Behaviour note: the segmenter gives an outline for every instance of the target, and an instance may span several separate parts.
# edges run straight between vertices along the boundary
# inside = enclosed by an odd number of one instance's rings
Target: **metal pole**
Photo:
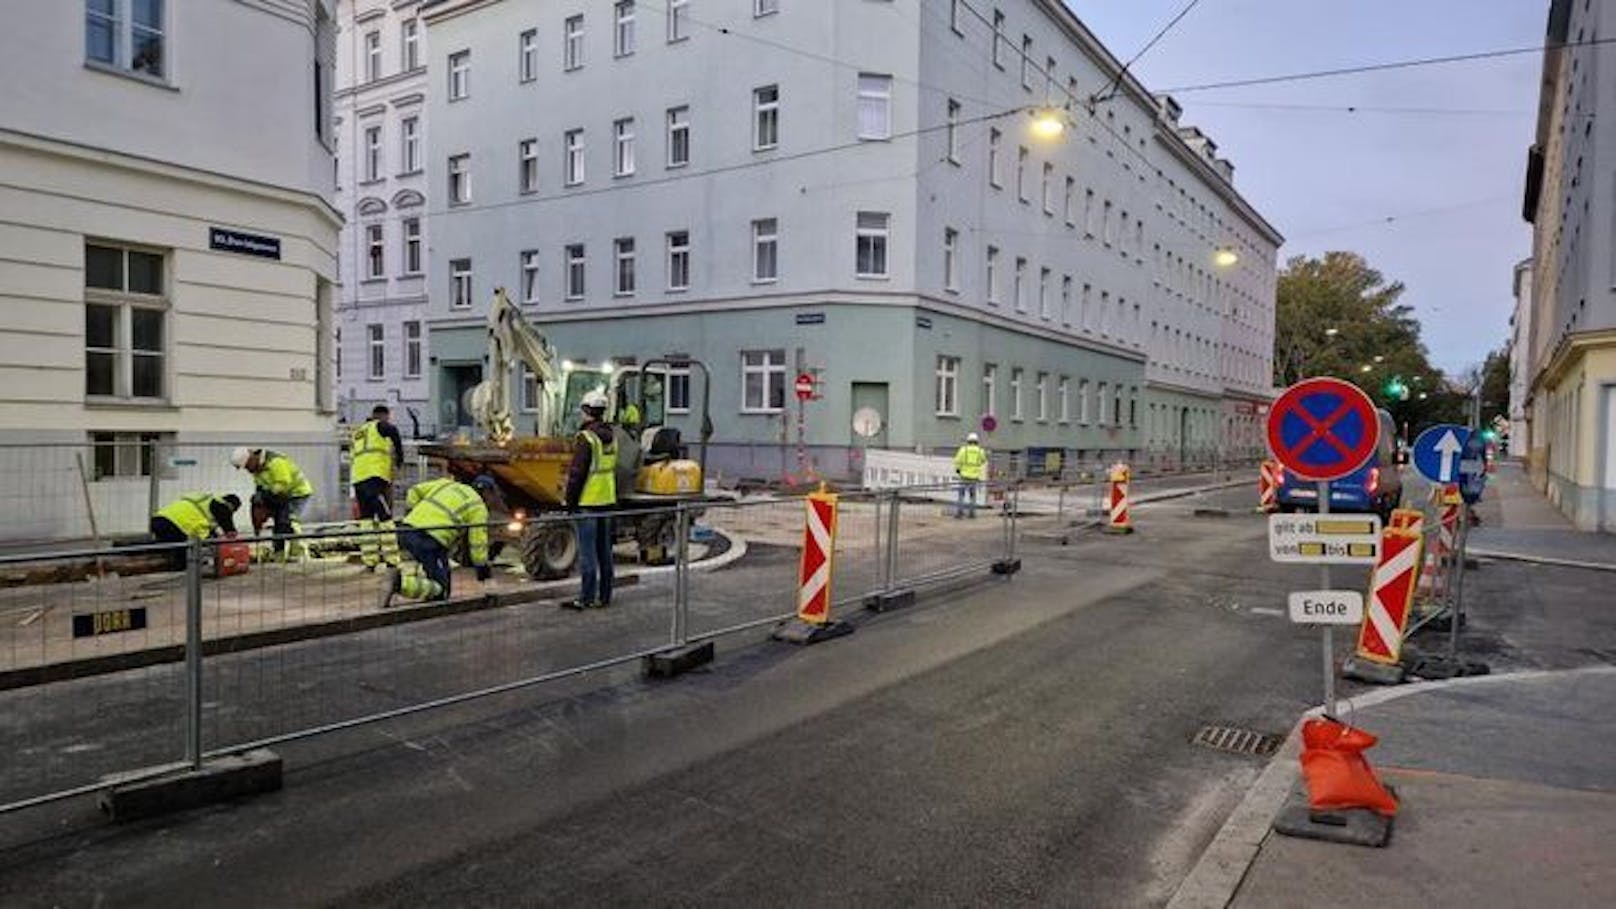
[[[160,478],[162,470],[161,455],[162,448],[159,442],[154,440],[147,443],[150,447],[150,458],[151,468],[149,476],[148,493],[148,515],[154,515],[160,507]]]
[[[186,634],[185,667],[186,727],[185,760],[193,770],[200,770],[202,765],[202,695],[203,681],[202,634],[202,545],[200,540],[193,539],[188,544],[186,556]]]
[[[1333,626],[1327,624],[1323,626],[1322,647],[1322,661],[1324,677],[1324,715],[1334,717],[1336,710],[1335,681],[1335,670],[1333,656]],[[1318,514],[1322,517],[1330,514],[1330,481],[1320,481],[1317,486],[1318,504]],[[1321,590],[1332,590],[1331,571],[1328,563],[1320,566]]]
[[[1006,558],[1015,559],[1020,484],[1018,483],[1012,488],[1009,500],[1010,511],[1007,524],[1008,534]]]
[[[901,491],[896,489],[892,493],[891,502],[889,506],[884,575],[884,591],[889,592],[896,587],[900,515],[901,511]]]
[[[1448,647],[1448,660],[1457,671],[1457,645],[1463,609],[1463,585],[1469,524],[1469,504],[1461,502],[1459,525],[1451,569],[1448,616],[1450,625]]]
[[[686,505],[679,504],[676,513],[676,549],[675,596],[673,626],[673,643],[677,646],[682,646],[688,642],[689,578],[689,560],[690,515]]]
[[[874,549],[873,558],[878,574],[878,589],[883,593],[889,592],[890,586],[886,554],[883,545],[883,534],[885,529],[883,509],[882,505],[883,493],[878,491],[874,495],[872,500],[874,507],[873,545]]]

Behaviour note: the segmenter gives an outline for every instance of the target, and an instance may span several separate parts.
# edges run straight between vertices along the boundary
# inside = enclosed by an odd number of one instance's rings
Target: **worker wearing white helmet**
[[[313,493],[313,487],[299,466],[284,454],[269,449],[238,447],[231,453],[230,464],[252,475],[255,487],[252,499],[252,522],[254,533],[259,533],[266,522],[273,521],[274,533],[280,537],[298,532],[297,519]],[[286,551],[286,541],[278,538],[273,545],[274,552],[283,558]]]
[[[988,454],[980,445],[977,433],[973,431],[967,434],[964,444],[959,447],[954,457],[954,468],[959,481],[955,514],[956,519],[964,517],[968,513],[970,518],[975,518],[980,489],[987,472]]]
[[[617,505],[616,483],[617,447],[612,427],[603,420],[608,404],[607,396],[599,390],[587,393],[580,402],[584,422],[576,439],[566,487],[566,504],[581,514],[576,524],[581,582],[579,597],[562,605],[575,609],[600,608],[610,605],[614,572],[612,558],[613,534],[610,515]]]

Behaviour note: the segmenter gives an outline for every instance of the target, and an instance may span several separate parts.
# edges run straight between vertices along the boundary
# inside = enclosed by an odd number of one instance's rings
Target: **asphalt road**
[[[0,820],[0,903],[8,905],[593,904],[985,904],[1134,905],[1164,902],[1263,764],[1190,744],[1197,727],[1214,722],[1281,734],[1320,694],[1317,636],[1280,618],[1285,590],[1316,580],[1311,569],[1270,564],[1247,488],[1140,508],[1134,537],[1025,541],[1026,571],[1009,581],[985,578],[886,616],[857,615],[858,633],[808,650],[764,642],[757,633],[725,639],[711,669],[665,683],[640,680],[629,671],[602,672],[453,709],[284,746],[288,788],[273,796],[143,823],[111,827],[78,801]],[[1604,578],[1589,572],[1498,563],[1482,567],[1466,644],[1504,668],[1611,660],[1616,626],[1591,605]],[[408,678],[419,689],[497,646],[460,635],[456,660],[426,659],[435,643],[424,628],[410,646],[423,658],[415,674],[397,667],[410,651],[393,646],[366,665],[376,678]],[[1195,517],[1194,507],[1228,506],[1227,518]],[[284,698],[307,698],[289,672]]]

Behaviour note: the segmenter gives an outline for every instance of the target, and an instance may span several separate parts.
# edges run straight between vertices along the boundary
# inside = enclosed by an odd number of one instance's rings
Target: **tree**
[[[1489,353],[1482,367],[1480,376],[1482,403],[1482,426],[1489,426],[1495,416],[1502,415],[1507,419],[1509,411],[1509,389],[1511,378],[1508,350],[1507,346]]]

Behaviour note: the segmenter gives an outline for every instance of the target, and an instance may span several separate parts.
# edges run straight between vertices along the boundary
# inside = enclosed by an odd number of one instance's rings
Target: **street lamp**
[[[1340,332],[1339,328],[1333,326],[1326,328],[1325,333],[1327,337],[1336,337]]]
[[[1373,366],[1370,364],[1363,364],[1360,371],[1363,373],[1368,373],[1373,370]]]
[[[1064,112],[1054,108],[1038,108],[1030,111],[1032,118],[1031,128],[1034,134],[1040,138],[1052,141],[1061,137],[1070,124]]]
[[[1219,249],[1214,252],[1212,259],[1214,265],[1220,268],[1228,268],[1237,264],[1240,260],[1239,254],[1232,248],[1225,247]]]

